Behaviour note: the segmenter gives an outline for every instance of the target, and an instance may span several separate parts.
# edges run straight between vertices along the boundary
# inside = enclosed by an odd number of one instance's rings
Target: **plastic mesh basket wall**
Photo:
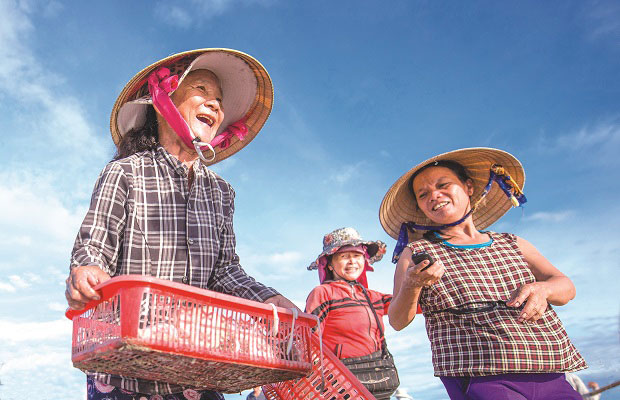
[[[312,370],[311,327],[317,324],[315,316],[301,313],[296,320],[290,310],[278,308],[276,316],[270,305],[264,304],[168,281],[143,276],[128,275],[113,278],[99,286],[103,300],[89,304],[85,310],[67,312],[67,317],[73,320],[72,360],[75,367],[85,371],[95,371],[233,393],[256,386],[305,376]]]
[[[335,400],[374,400],[375,398],[351,372],[338,359],[330,350],[323,350],[323,361],[321,365],[321,354],[318,336],[312,335],[311,343],[312,363],[312,372],[308,376],[301,378],[262,386],[263,391],[269,400],[316,400],[320,399]],[[323,387],[322,370],[325,382]]]

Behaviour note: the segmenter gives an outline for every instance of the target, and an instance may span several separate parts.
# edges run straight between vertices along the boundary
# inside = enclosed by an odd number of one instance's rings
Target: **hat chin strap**
[[[170,94],[178,88],[178,76],[174,75],[170,76],[169,68],[161,67],[149,75],[148,80],[148,87],[153,104],[183,142],[188,148],[194,148],[200,159],[206,163],[212,162],[217,157],[214,148],[218,146],[222,149],[227,148],[230,144],[233,135],[242,141],[248,133],[245,117],[238,121],[230,125],[210,142],[202,142],[191,130],[170,98]],[[209,149],[212,153],[212,157],[208,159],[203,155],[203,151]]]

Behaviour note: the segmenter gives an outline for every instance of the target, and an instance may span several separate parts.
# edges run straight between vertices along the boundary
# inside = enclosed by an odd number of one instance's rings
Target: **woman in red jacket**
[[[377,399],[388,399],[398,386],[398,378],[384,340],[382,316],[386,315],[392,296],[375,291],[367,288],[366,271],[373,271],[371,264],[381,259],[386,250],[386,245],[380,241],[373,242],[362,240],[358,232],[352,228],[340,228],[324,236],[323,243],[323,251],[307,269],[311,270],[318,269],[321,286],[315,287],[309,295],[306,302],[306,312],[315,314],[319,318],[324,346],[333,352],[349,368]],[[391,364],[391,371],[368,373],[368,362],[384,365]]]

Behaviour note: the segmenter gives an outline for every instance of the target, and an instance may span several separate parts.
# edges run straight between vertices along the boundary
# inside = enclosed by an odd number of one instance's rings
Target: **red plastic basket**
[[[375,398],[363,385],[331,351],[323,348],[323,360],[321,364],[321,355],[320,344],[318,336],[312,334],[312,360],[313,366],[311,374],[303,378],[270,384],[263,386],[263,391],[269,400],[315,400],[319,399],[338,400],[374,400]]]
[[[316,316],[302,313],[295,320],[292,311],[277,307],[277,312],[269,305],[169,281],[136,275],[126,275],[113,278],[97,287],[102,296],[100,301],[89,303],[85,310],[69,310],[66,314],[73,322],[72,357],[73,365],[81,370],[102,372],[137,378],[167,382],[190,387],[211,389],[231,393],[266,384],[305,376],[312,370],[311,327],[317,324]]]

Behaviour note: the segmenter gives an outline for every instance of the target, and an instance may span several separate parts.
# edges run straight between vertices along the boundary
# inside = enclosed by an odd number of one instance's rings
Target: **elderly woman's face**
[[[224,112],[222,108],[222,99],[223,95],[220,88],[219,81],[215,75],[210,71],[206,70],[196,70],[188,74],[174,93],[172,94],[171,99],[178,109],[181,115],[195,135],[203,142],[210,142],[215,136],[224,118]]]
[[[470,201],[470,197],[473,193],[473,185],[471,179],[463,183],[451,169],[439,166],[427,168],[417,175],[413,181],[413,190],[420,210],[430,219],[434,222],[440,224],[447,224],[459,220],[464,214],[468,212],[471,206]]]

